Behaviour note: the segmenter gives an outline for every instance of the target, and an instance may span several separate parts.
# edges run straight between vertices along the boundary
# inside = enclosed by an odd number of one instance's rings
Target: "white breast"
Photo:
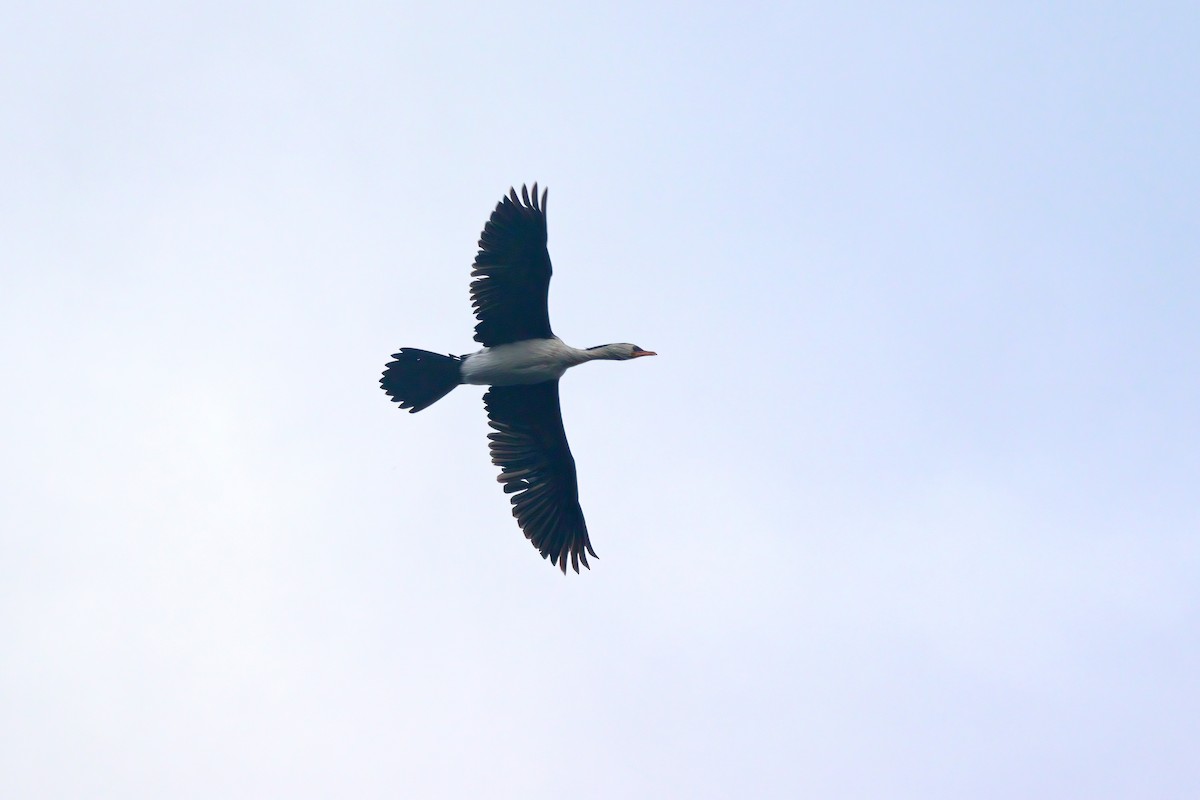
[[[486,348],[468,356],[462,366],[463,383],[479,385],[505,385],[532,384],[557,379],[563,375],[568,367],[582,362],[577,352],[556,337],[549,339],[534,339]]]

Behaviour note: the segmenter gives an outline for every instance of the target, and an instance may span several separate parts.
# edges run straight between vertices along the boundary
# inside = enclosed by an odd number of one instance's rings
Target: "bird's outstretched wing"
[[[579,572],[579,563],[588,568],[587,555],[597,556],[591,547],[583,514],[579,503],[576,470],[563,427],[559,397],[558,380],[533,385],[492,386],[485,395],[484,400],[493,433],[489,434],[491,459],[502,470],[498,480],[512,496],[513,513],[526,536],[543,556],[566,572],[568,555],[575,571]]]
[[[531,194],[523,185],[520,198],[514,189],[500,201],[483,229],[471,275],[474,279],[470,286],[472,305],[477,319],[474,340],[488,347],[528,339],[553,337],[548,316],[548,288],[552,270],[547,248],[546,202],[548,191],[544,190],[540,198],[535,182]]]

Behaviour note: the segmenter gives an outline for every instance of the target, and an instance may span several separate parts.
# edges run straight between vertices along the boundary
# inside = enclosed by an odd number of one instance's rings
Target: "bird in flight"
[[[493,430],[488,437],[492,462],[501,470],[498,480],[510,498],[517,524],[541,555],[566,572],[568,556],[575,573],[593,552],[579,499],[576,469],[562,422],[558,382],[568,368],[593,360],[628,360],[657,354],[629,343],[614,343],[579,350],[567,345],[551,332],[548,310],[548,291],[552,269],[547,247],[546,190],[539,196],[536,182],[530,191],[523,185],[519,197],[514,188],[496,206],[482,232],[471,275],[470,293],[476,321],[474,340],[484,346],[475,353],[460,356],[444,355],[413,348],[401,348],[387,365],[379,383],[392,400],[413,413],[426,408],[461,384],[488,385],[483,401]]]

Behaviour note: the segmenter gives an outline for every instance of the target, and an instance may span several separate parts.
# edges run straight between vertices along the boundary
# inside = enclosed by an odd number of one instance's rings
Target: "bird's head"
[[[614,343],[588,348],[587,351],[593,359],[620,360],[627,360],[640,357],[657,355],[657,353],[643,349],[636,345],[625,343]]]

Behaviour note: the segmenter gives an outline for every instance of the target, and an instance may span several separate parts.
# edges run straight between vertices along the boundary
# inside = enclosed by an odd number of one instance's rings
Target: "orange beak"
[[[639,350],[635,350],[632,355],[633,359],[634,358],[645,356],[656,356],[658,353],[651,351]]]

